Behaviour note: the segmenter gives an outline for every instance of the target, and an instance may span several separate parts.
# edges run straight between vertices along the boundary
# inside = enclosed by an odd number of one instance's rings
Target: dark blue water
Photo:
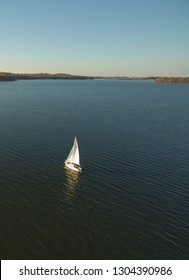
[[[189,96],[189,84],[158,84],[148,81],[115,81],[109,80],[61,81],[34,81],[0,82],[0,259],[189,259]],[[64,161],[71,148],[74,136],[78,139],[83,170],[81,176],[64,169]]]

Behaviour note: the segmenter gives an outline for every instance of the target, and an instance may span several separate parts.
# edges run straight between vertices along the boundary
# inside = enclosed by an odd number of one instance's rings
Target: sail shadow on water
[[[63,185],[63,190],[64,196],[66,200],[70,201],[74,199],[77,191],[78,191],[78,186],[80,177],[80,173],[76,172],[73,172],[73,171],[69,169],[65,166],[64,168],[65,174],[65,179],[62,185]]]
[[[78,185],[79,181],[80,174],[77,172],[73,172],[65,166],[64,168],[66,177],[66,182],[64,183],[65,187],[70,189],[71,190],[75,191]]]

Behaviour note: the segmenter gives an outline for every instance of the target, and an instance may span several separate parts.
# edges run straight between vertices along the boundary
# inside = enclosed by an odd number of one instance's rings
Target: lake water
[[[0,255],[1,259],[189,259],[189,253],[189,84],[159,84],[149,81],[78,80],[38,80],[32,81],[0,82]],[[74,135],[78,139],[83,173],[79,175],[68,171],[64,167],[64,161],[73,145]]]

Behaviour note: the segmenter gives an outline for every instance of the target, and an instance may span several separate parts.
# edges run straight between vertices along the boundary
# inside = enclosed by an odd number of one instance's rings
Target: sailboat
[[[76,137],[74,138],[74,142],[71,150],[66,160],[65,161],[65,165],[70,169],[77,172],[82,172],[82,169],[80,165],[80,159],[78,143]]]

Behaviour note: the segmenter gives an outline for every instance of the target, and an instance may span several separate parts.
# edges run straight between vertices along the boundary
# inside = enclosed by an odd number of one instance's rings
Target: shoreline
[[[86,76],[74,75],[62,73],[55,74],[43,73],[29,74],[5,72],[0,72],[0,81],[7,81],[28,80],[43,80],[47,79],[56,80],[88,80],[99,79],[104,80],[102,79],[111,80],[151,80],[157,83],[189,83],[189,77],[156,77],[152,76],[144,77],[137,77],[117,76],[108,77],[104,76]]]

